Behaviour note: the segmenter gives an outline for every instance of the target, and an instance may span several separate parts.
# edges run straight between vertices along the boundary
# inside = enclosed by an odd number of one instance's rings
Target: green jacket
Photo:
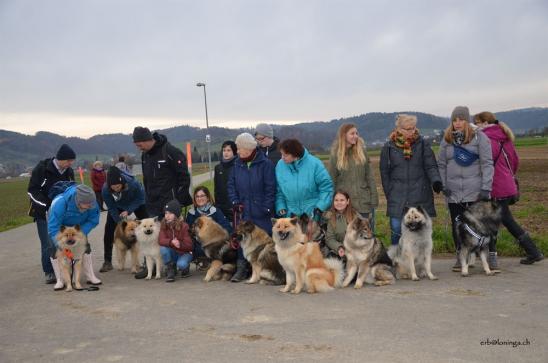
[[[333,182],[335,190],[345,190],[350,196],[352,205],[359,213],[369,213],[378,206],[378,194],[374,177],[369,158],[365,149],[366,163],[362,166],[357,167],[353,158],[349,158],[348,166],[347,170],[338,170],[336,166],[337,164],[337,156],[332,153],[329,161],[328,170]]]
[[[325,240],[325,242],[329,249],[337,253],[339,248],[345,246],[343,244],[348,223],[345,216],[343,214],[337,213],[336,218],[336,223],[334,227],[328,219]],[[329,218],[330,213],[326,213],[326,218]]]

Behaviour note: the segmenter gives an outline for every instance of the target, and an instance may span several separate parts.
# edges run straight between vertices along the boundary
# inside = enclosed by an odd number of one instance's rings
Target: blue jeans
[[[192,260],[192,253],[185,253],[182,255],[178,254],[174,249],[168,247],[160,246],[160,250],[164,264],[167,264],[171,262],[175,262],[178,269],[183,270],[189,267],[190,263]]]
[[[401,234],[401,224],[402,220],[403,219],[399,218],[390,217],[391,238],[391,243],[392,245],[396,245],[400,242],[399,241]]]
[[[37,219],[35,220],[41,245],[41,258],[42,268],[45,273],[54,273],[53,268],[51,264],[50,257],[53,257],[54,249],[53,244],[48,234],[47,221],[46,219]]]
[[[370,213],[360,213],[361,216],[365,218],[368,218],[370,221],[371,228],[373,233],[375,233],[375,211],[373,208]]]

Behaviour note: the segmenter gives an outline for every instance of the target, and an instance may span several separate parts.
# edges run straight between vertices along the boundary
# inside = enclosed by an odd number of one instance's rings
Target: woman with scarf
[[[229,198],[227,188],[229,177],[234,165],[235,157],[236,159],[237,147],[233,141],[228,140],[223,143],[221,148],[222,158],[219,164],[216,165],[214,171],[214,196],[216,205],[231,222],[233,219],[232,205]]]
[[[380,162],[380,168],[382,185],[387,202],[387,215],[390,219],[391,237],[391,245],[398,245],[401,234],[401,223],[405,207],[412,207],[421,205],[431,217],[436,216],[432,190],[437,193],[443,191],[443,185],[433,151],[429,142],[422,137],[416,126],[418,118],[414,115],[400,114],[396,118],[395,127],[381,151]]]
[[[509,206],[515,203],[519,191],[516,182],[515,175],[518,169],[519,159],[515,147],[513,143],[515,138],[511,129],[503,122],[499,122],[493,113],[489,112],[482,112],[474,116],[475,125],[479,127],[490,140],[494,167],[494,172],[491,196],[496,199],[502,211],[501,215],[502,219],[502,223],[526,253],[526,258],[519,260],[523,264],[532,264],[535,262],[541,261],[544,257],[537,247],[535,243],[528,234],[515,220],[510,210]],[[496,247],[494,242],[490,247],[489,256],[489,263],[492,270],[498,268],[496,260]]]
[[[457,255],[457,260],[452,270],[456,272],[462,271],[459,257],[459,253],[461,244],[457,237],[455,219],[462,214],[469,205],[479,200],[489,200],[492,187],[494,169],[490,142],[487,136],[481,131],[473,128],[469,121],[470,117],[468,108],[464,106],[456,106],[451,115],[451,122],[445,131],[440,145],[438,165],[440,174],[446,190],[445,192],[452,224],[452,233]]]
[[[360,213],[362,217],[369,218],[373,231],[374,229],[374,211],[378,204],[378,195],[373,173],[370,166],[370,161],[367,155],[364,141],[359,135],[356,125],[352,124],[342,124],[339,129],[336,138],[333,143],[328,166],[328,170],[333,182],[335,190],[340,190],[348,192],[354,207]]]

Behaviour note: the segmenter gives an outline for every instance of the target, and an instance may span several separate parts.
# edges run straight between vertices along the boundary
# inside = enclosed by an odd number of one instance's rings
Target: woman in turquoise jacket
[[[79,225],[86,238],[93,228],[97,226],[99,222],[99,207],[97,203],[94,191],[88,186],[81,184],[68,187],[63,193],[56,196],[52,203],[48,213],[48,233],[55,247],[59,248],[58,242],[56,238],[61,226],[71,226]],[[102,282],[94,275],[91,254],[91,249],[87,241],[86,251],[84,254],[82,262],[83,271],[89,283],[97,286]],[[51,260],[57,280],[54,290],[61,290],[64,285],[59,265],[57,260]]]
[[[287,139],[280,143],[279,147],[281,152],[282,158],[277,164],[276,169],[277,191],[276,200],[276,211],[279,216],[289,216],[293,214],[300,216],[304,214],[318,218],[321,218],[321,213],[327,210],[331,205],[333,194],[333,184],[330,176],[323,163],[317,158],[309,153],[297,139]]]

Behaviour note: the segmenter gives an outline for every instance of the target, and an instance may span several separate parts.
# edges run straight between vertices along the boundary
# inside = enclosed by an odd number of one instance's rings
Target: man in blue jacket
[[[72,226],[79,225],[86,238],[93,228],[97,226],[99,222],[99,210],[94,191],[88,186],[81,184],[68,187],[65,191],[54,198],[48,213],[49,217],[48,222],[48,232],[56,250],[60,247],[56,238],[61,226]],[[88,282],[94,285],[98,285],[102,282],[94,275],[91,254],[91,249],[88,241],[86,251],[83,257],[82,265],[84,274]],[[56,259],[51,260],[57,282],[54,287],[54,290],[61,290],[64,286],[60,267]]]
[[[145,195],[142,185],[131,175],[121,170],[115,166],[111,166],[107,172],[107,182],[103,185],[102,192],[103,198],[108,210],[104,233],[104,262],[99,272],[106,272],[113,269],[112,262],[112,254],[114,235],[117,223],[126,218],[133,213],[139,219],[143,219],[148,217],[145,201]]]

